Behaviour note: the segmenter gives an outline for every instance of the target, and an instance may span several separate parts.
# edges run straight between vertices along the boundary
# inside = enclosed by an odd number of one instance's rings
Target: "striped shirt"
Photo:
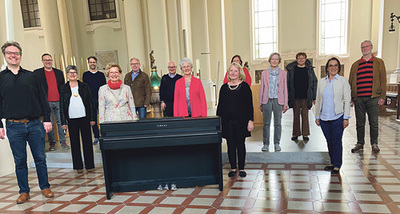
[[[371,57],[367,62],[363,57],[361,60],[358,67],[357,76],[357,97],[371,97],[372,95],[373,75],[373,57]]]

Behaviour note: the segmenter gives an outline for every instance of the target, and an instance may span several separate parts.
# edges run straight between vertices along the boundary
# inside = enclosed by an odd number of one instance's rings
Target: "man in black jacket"
[[[60,98],[61,86],[65,84],[65,80],[64,77],[63,72],[57,69],[52,67],[53,63],[53,60],[51,55],[45,52],[42,56],[42,62],[44,67],[34,70],[34,73],[40,81],[45,91],[45,94],[51,110],[51,117],[50,117],[53,127],[55,127],[54,121],[54,117],[56,118],[57,128],[58,128],[58,132],[60,143],[63,148],[68,149],[69,147],[66,142],[65,134],[62,128],[60,117],[60,109],[59,102]],[[52,131],[48,133],[48,138],[50,145],[49,151],[55,151],[55,134],[53,129]]]

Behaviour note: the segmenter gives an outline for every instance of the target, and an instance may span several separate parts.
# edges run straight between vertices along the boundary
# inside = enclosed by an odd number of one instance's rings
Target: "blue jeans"
[[[40,189],[45,189],[50,187],[48,180],[47,167],[46,163],[45,148],[45,131],[42,123],[40,119],[36,119],[27,123],[20,123],[16,122],[6,121],[7,135],[13,155],[15,164],[15,169],[18,185],[20,189],[19,193],[29,193],[30,190],[28,182],[28,178],[27,155],[26,146],[27,142],[28,142],[36,167],[39,185]]]
[[[139,119],[141,119],[146,118],[147,108],[145,107],[137,107],[136,110],[137,111],[139,115]]]
[[[342,156],[343,151],[342,138],[344,129],[343,128],[343,116],[333,121],[326,121],[320,120],[320,125],[324,135],[327,141],[327,143],[329,154],[331,161],[331,163],[334,167],[341,168],[342,164]]]
[[[61,123],[60,114],[60,110],[59,103],[58,101],[56,102],[48,102],[51,110],[51,117],[50,117],[53,128],[48,134],[48,139],[50,143],[51,144],[55,142],[55,135],[54,128],[55,126],[54,121],[54,117],[55,115],[58,130],[58,134],[60,143],[62,142],[66,142],[65,134],[64,133]]]

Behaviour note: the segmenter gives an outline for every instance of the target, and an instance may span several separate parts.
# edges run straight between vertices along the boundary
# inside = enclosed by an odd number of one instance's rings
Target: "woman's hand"
[[[249,120],[247,128],[250,133],[254,128],[254,126],[253,121]]]
[[[94,126],[95,125],[95,121],[90,121],[90,126]]]
[[[287,106],[283,106],[283,112],[284,114],[287,110],[288,109]]]
[[[343,122],[343,128],[344,130],[347,126],[348,128],[349,122],[349,120],[348,119],[344,119]]]
[[[315,122],[317,126],[320,126],[320,119],[316,119]]]
[[[68,129],[68,125],[62,125],[63,130],[67,130]]]
[[[261,104],[259,107],[259,108],[261,111],[262,112],[263,111],[262,106]]]

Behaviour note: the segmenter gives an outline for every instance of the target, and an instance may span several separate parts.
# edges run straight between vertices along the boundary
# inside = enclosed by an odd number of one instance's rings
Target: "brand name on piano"
[[[156,125],[156,127],[167,127],[167,125],[165,124],[160,124]]]

